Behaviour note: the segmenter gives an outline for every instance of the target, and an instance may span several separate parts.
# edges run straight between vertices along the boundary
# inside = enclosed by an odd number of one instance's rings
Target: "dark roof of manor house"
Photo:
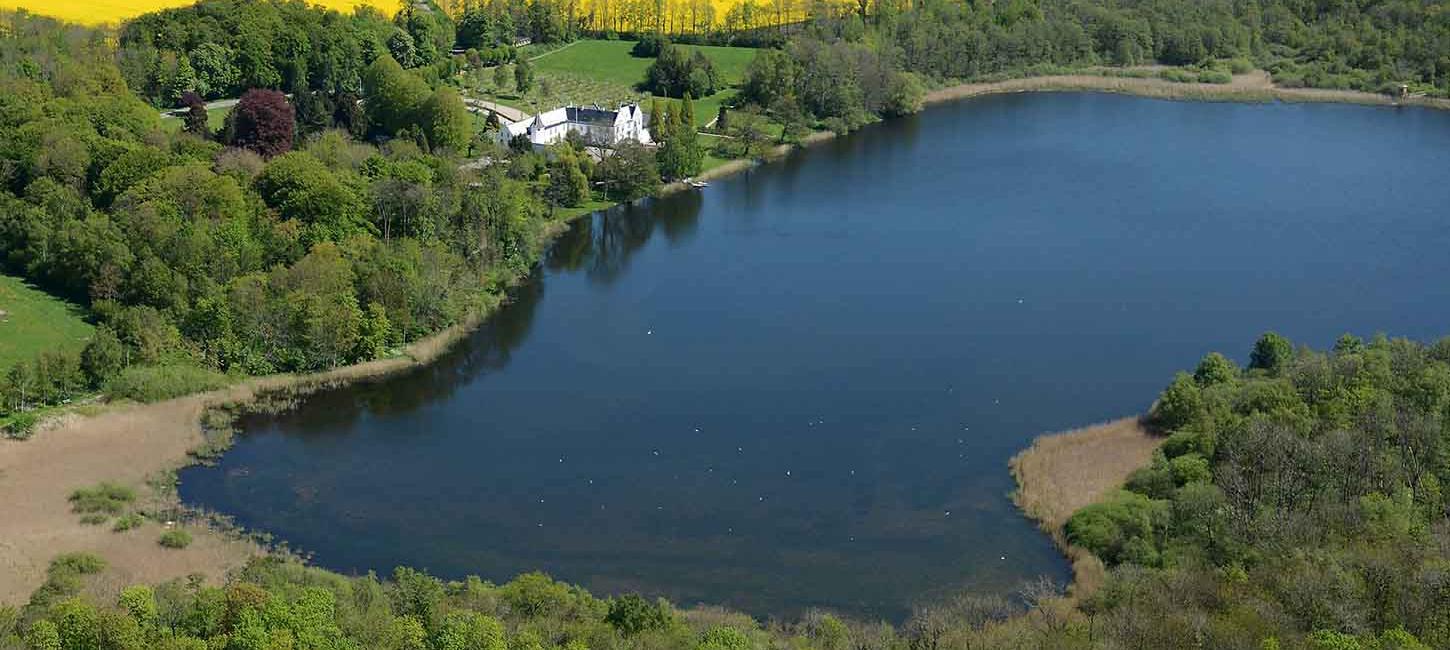
[[[611,111],[598,108],[572,107],[566,108],[567,118],[570,122],[589,123],[600,125],[612,125],[616,119],[617,111]]]

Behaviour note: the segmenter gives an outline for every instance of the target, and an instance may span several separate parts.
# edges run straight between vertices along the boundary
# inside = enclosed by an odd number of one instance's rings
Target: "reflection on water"
[[[1211,349],[1239,353],[1265,328],[1320,346],[1346,330],[1434,337],[1450,322],[1450,285],[1425,281],[1450,273],[1450,233],[1441,214],[1450,200],[1450,115],[1331,106],[1253,106],[1177,103],[1091,95],[1036,95],[995,98],[930,109],[921,118],[894,121],[695,191],[613,209],[573,223],[497,316],[436,363],[401,376],[319,394],[290,414],[254,418],[219,467],[184,471],[181,496],[281,537],[331,568],[354,573],[408,564],[453,577],[475,573],[497,581],[536,568],[604,593],[632,590],[693,602],[722,603],[766,616],[819,605],[866,616],[903,617],[911,603],[965,588],[1004,592],[1039,573],[1065,579],[1064,561],[1010,505],[1006,460],[1033,435],[1140,411],[1172,373]]]

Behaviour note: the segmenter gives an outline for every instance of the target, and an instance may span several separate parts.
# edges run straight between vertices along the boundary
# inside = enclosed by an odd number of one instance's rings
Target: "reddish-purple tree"
[[[272,157],[290,150],[294,140],[295,120],[294,108],[280,91],[266,89],[250,89],[243,95],[229,117],[230,123],[231,145],[249,149],[265,157]]]

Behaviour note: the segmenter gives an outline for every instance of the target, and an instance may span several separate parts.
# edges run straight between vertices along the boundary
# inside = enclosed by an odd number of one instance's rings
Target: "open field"
[[[476,96],[496,98],[498,102],[530,113],[566,104],[583,105],[597,104],[608,107],[629,101],[647,102],[650,97],[637,89],[653,59],[630,56],[634,41],[583,40],[542,54],[532,60],[538,81],[530,92],[521,95],[512,89],[512,80],[503,92],[494,93],[491,69],[482,71],[477,77]],[[712,46],[683,46],[692,51],[699,48],[714,62],[726,88],[711,96],[695,99],[696,127],[702,127],[715,118],[721,105],[735,96],[735,86],[743,82],[746,70],[756,53],[756,49]]]
[[[593,79],[631,86],[643,79],[652,59],[630,56],[634,41],[583,40],[564,48],[548,53],[533,62],[538,72],[565,72],[583,75]],[[712,60],[726,85],[733,85],[743,80],[746,68],[755,55],[756,49],[746,48],[682,45],[689,51],[701,50]]]
[[[91,336],[92,326],[84,320],[85,313],[83,309],[39,290],[18,278],[0,275],[0,373],[9,368],[15,362],[29,359],[39,352],[45,350],[66,349],[78,351]]]
[[[89,25],[116,23],[146,13],[194,4],[196,0],[0,0],[0,10],[24,9],[33,13],[59,18],[71,22]],[[372,6],[390,15],[397,10],[399,3],[395,0],[308,0],[308,4],[319,5],[347,13],[360,4]]]
[[[1067,545],[1063,530],[1064,524],[1078,510],[1099,500],[1110,491],[1120,487],[1133,471],[1148,464],[1162,440],[1147,433],[1136,416],[1060,433],[1042,435],[1035,439],[1030,447],[1014,456],[1008,463],[1019,487],[1012,497],[1019,508],[1051,536],[1072,562],[1075,576],[1073,593],[1081,598],[1101,584],[1104,574],[1102,562],[1085,550]]]

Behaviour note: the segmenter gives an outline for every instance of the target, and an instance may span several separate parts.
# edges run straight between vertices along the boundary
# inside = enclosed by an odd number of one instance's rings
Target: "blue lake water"
[[[1036,94],[993,97],[931,107],[918,116],[871,127],[698,191],[611,210],[574,224],[509,307],[435,366],[402,376],[316,395],[291,414],[248,419],[246,433],[216,467],[182,472],[182,499],[276,534],[329,568],[355,573],[407,564],[452,577],[473,573],[498,581],[535,568],[603,594],[632,591],[780,616],[818,605],[864,616],[901,617],[913,603],[966,589],[1006,592],[1038,574],[1066,580],[1067,569],[1048,541],[1011,506],[1007,459],[1040,433],[1142,412],[1172,375],[1213,349],[1242,360],[1257,334],[1273,328],[1302,343],[1325,347],[1344,331],[1434,338],[1450,330],[1450,113],[1345,106],[1182,103],[1094,94]]]

